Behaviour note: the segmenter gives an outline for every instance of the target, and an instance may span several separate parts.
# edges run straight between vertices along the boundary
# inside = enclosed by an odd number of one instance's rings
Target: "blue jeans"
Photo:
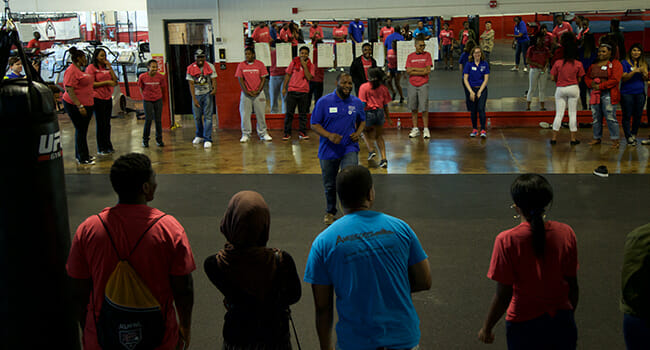
[[[195,95],[199,103],[200,107],[196,107],[192,102],[192,110],[195,121],[196,129],[196,137],[202,138],[206,141],[211,142],[212,140],[212,122],[213,106],[214,96],[208,93],[203,95]]]
[[[624,338],[627,350],[642,350],[650,348],[650,322],[647,321],[629,314],[624,314],[623,327]]]
[[[577,328],[575,323],[573,310],[558,310],[553,318],[548,313],[532,320],[520,322],[514,322],[506,321],[506,331],[508,350],[545,350],[549,349],[560,350],[575,350],[577,345]]]
[[[324,188],[325,192],[327,207],[326,212],[335,215],[337,211],[336,204],[337,199],[336,186],[336,177],[340,169],[343,169],[349,166],[358,165],[358,152],[350,152],[345,154],[342,158],[336,159],[319,159],[320,163]]]
[[[626,139],[633,135],[636,136],[638,131],[645,103],[646,97],[645,93],[638,94],[622,94],[621,97],[622,119],[622,124]],[[632,124],[630,129],[630,119],[632,119]]]
[[[524,65],[528,64],[527,63],[527,59],[526,56],[528,48],[530,42],[531,41],[528,40],[521,42],[518,41],[516,47],[515,61],[515,65],[518,66],[520,62],[520,55],[524,56],[523,57]]]
[[[471,118],[472,125],[473,129],[477,129],[477,115],[480,122],[480,126],[481,130],[486,130],[486,115],[485,110],[488,92],[486,87],[481,94],[479,98],[472,102],[469,97],[469,91],[467,94],[466,102],[470,110]],[[480,87],[472,87],[473,93],[477,93]]]
[[[284,75],[280,76],[271,76],[269,82],[270,107],[272,113],[278,113],[278,98],[280,98],[282,107],[281,111],[283,114],[286,113],[285,101],[281,93],[281,89],[283,81],[285,76]]]
[[[86,161],[90,159],[90,156],[87,141],[87,134],[89,125],[93,112],[93,106],[85,106],[86,116],[82,116],[77,105],[71,104],[64,100],[63,102],[64,108],[71,120],[75,128],[75,156],[78,161]]]
[[[619,126],[616,117],[616,105],[611,105],[611,97],[609,91],[601,91],[600,104],[592,104],[591,106],[593,121],[593,139],[602,139],[602,120],[605,116],[611,139],[615,140],[619,139]]]

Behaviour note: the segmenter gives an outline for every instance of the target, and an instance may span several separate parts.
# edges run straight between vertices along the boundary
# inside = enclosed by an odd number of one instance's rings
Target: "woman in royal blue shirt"
[[[620,90],[621,94],[622,120],[623,128],[628,145],[637,145],[636,137],[639,127],[646,97],[645,92],[645,83],[648,79],[648,65],[644,59],[642,46],[638,43],[631,46],[626,59],[621,61],[624,73],[622,77]],[[632,119],[632,124],[630,129],[630,119]]]
[[[463,80],[465,87],[468,91],[467,103],[470,108],[472,125],[473,129],[469,137],[475,137],[478,135],[477,124],[477,113],[480,121],[480,136],[486,139],[487,135],[485,107],[487,99],[487,86],[490,70],[489,65],[485,60],[482,50],[478,45],[472,51],[467,63],[463,69]]]

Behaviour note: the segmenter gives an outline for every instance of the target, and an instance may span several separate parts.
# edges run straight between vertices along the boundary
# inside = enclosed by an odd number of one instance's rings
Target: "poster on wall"
[[[328,68],[333,67],[334,62],[333,59],[333,45],[329,43],[318,43],[317,46],[317,50],[318,68]]]
[[[433,61],[435,61],[439,59],[438,54],[439,56],[438,39],[438,38],[433,37],[426,41],[426,46],[425,51],[429,52],[431,55]],[[433,71],[434,67],[432,67]]]
[[[352,44],[354,44],[350,42],[343,43],[337,43],[336,47],[337,67],[349,67],[353,60]]]
[[[405,71],[406,60],[409,54],[415,52],[414,41],[397,41],[396,44],[397,48],[396,52],[397,56],[397,67],[399,71]]]
[[[373,45],[373,57],[376,61],[378,67],[383,67],[385,64],[385,47],[383,43],[381,42],[374,42]]]
[[[78,16],[76,14],[68,16],[49,17],[42,15],[30,18],[22,18],[18,25],[19,30],[22,38],[33,38],[33,32],[39,32],[43,41],[60,41],[78,39],[80,38],[80,22]]]
[[[292,58],[292,50],[291,43],[276,43],[276,67],[288,67],[291,62]]]
[[[255,43],[255,55],[257,60],[261,61],[264,65],[268,67],[271,66],[270,46],[269,43]]]
[[[166,71],[165,67],[164,58],[163,54],[152,54],[152,59],[156,61],[158,66],[158,73],[165,75]]]

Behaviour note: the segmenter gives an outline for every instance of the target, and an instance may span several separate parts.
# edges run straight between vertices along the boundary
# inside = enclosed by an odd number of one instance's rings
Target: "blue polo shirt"
[[[523,33],[523,36],[517,38],[518,43],[524,42],[529,40],[528,34],[527,31],[527,27],[524,21],[522,20],[517,24],[515,24],[514,30],[514,34],[517,35]]]
[[[644,82],[641,74],[634,74],[630,79],[626,81],[621,83],[620,92],[622,94],[640,94],[644,93]],[[628,73],[632,71],[632,66],[626,58],[620,61],[623,68],[623,73]]]
[[[423,34],[426,38],[426,36],[431,36],[432,34],[428,27],[424,26],[423,29],[416,28],[413,32],[413,37],[416,38],[417,38],[419,34]]]
[[[403,36],[399,33],[395,32],[386,37],[384,44],[388,50],[392,49],[392,41],[396,40],[399,41],[403,41],[405,40]]]
[[[478,65],[474,62],[468,62],[464,67],[463,71],[463,75],[468,73],[468,81],[471,87],[477,87],[481,86],[485,78],[485,75],[490,73],[489,64],[485,61],[481,61]]]
[[[357,22],[353,21],[352,20],[349,24],[349,26],[348,33],[353,37],[356,42],[362,42],[363,35],[364,29],[364,25],[362,21]]]
[[[358,98],[351,95],[345,100],[341,99],[334,91],[318,100],[311,115],[311,124],[319,124],[329,132],[338,134],[342,136],[342,140],[339,144],[335,144],[325,137],[321,136],[318,153],[318,158],[325,160],[343,158],[344,155],[351,152],[359,152],[359,147],[358,142],[354,142],[350,137],[352,133],[356,132],[358,123],[365,121],[366,118],[362,101]]]

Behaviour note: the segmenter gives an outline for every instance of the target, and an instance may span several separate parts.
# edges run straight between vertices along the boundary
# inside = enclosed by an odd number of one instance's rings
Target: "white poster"
[[[434,62],[439,59],[439,55],[438,38],[433,37],[426,41],[426,46],[425,50],[431,54],[432,59]],[[432,67],[432,71],[434,69],[433,65]]]
[[[288,67],[292,60],[292,56],[291,43],[276,43],[276,67]]]
[[[385,46],[380,42],[376,42],[374,43],[373,44],[373,57],[376,61],[378,67],[383,67],[385,64]]]
[[[333,49],[333,45],[329,43],[321,43],[317,45],[317,52],[318,68],[328,68],[333,67],[334,63],[333,56],[334,58]]]
[[[271,66],[270,47],[269,43],[255,43],[255,49],[256,59],[260,61],[266,66]]]
[[[21,34],[21,38],[29,40],[33,37],[33,32],[39,32],[41,35],[41,41],[64,40],[80,39],[80,22],[78,17],[70,18],[63,18],[55,20],[49,19],[40,21],[36,23],[19,23],[18,26]]]
[[[414,41],[397,41],[396,44],[397,48],[396,52],[397,56],[397,69],[400,71],[405,71],[405,67],[407,58],[409,54],[415,52]]]
[[[353,61],[352,42],[347,42],[345,43],[336,43],[336,47],[337,67],[349,67]]]
[[[362,45],[366,42],[361,42],[363,43],[354,43],[354,48],[353,57],[355,58],[362,55],[363,54],[362,47]]]

